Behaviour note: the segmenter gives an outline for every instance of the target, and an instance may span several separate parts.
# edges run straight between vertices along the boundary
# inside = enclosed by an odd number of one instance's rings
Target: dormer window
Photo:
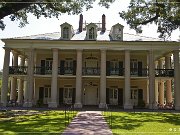
[[[96,40],[97,36],[97,27],[99,26],[95,25],[97,24],[91,23],[87,25],[86,28],[87,29],[86,38],[88,40]]]
[[[69,28],[68,27],[64,27],[63,30],[63,39],[69,39]]]
[[[89,39],[94,39],[95,35],[93,34],[95,34],[94,27],[91,27],[89,30]]]
[[[60,39],[66,40],[70,40],[72,37],[74,33],[74,31],[72,27],[72,25],[71,25],[66,22],[60,25],[61,27],[61,38]]]
[[[122,41],[123,39],[123,29],[124,25],[123,27],[122,25],[118,23],[119,24],[117,24],[113,26],[112,27],[110,33],[111,38],[112,36],[112,40],[118,40]]]

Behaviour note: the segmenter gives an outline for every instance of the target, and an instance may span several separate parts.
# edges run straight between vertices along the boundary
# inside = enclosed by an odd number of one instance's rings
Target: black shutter
[[[72,98],[72,102],[74,105],[75,101],[76,89],[74,88],[73,89]]]
[[[124,71],[123,66],[123,61],[119,61],[119,76],[123,76],[123,71],[124,73],[123,69]]]
[[[43,100],[44,94],[44,87],[39,87],[39,100]]]
[[[141,100],[142,102],[143,98],[143,90],[142,89],[138,89],[138,100]]]
[[[109,76],[110,76],[110,61],[106,61],[106,75]]]
[[[41,71],[40,69],[41,75],[43,75],[45,74],[45,60],[41,60]]]
[[[106,104],[109,104],[109,88],[106,88]]]
[[[76,75],[76,61],[74,59],[73,64],[73,75]]]
[[[60,75],[64,75],[64,66],[65,62],[66,61],[62,60],[60,62]]]
[[[124,89],[120,88],[118,90],[118,105],[123,106],[123,90]]]
[[[142,76],[142,62],[138,62],[138,76]]]
[[[59,104],[63,104],[63,91],[64,89],[63,88],[59,88]]]

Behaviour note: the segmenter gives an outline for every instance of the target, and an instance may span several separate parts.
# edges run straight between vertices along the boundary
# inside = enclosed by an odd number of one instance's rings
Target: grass
[[[178,113],[171,113],[151,112],[135,112],[137,113],[131,112],[115,112],[109,113],[111,112],[106,112],[104,113],[106,121],[110,124],[109,125],[113,133],[113,134],[118,135],[168,135],[170,134],[175,135],[179,135],[180,133],[180,114]]]
[[[13,135],[17,135],[22,134],[20,135],[27,134],[29,135],[34,134],[32,135],[39,134],[37,135],[44,134],[42,135],[51,134],[59,134],[63,132],[66,126],[65,127],[65,122],[67,123],[68,123],[68,119],[65,121],[65,116],[63,111],[29,111],[25,110],[27,111],[14,111],[0,112],[0,135],[5,135],[9,134]],[[69,122],[70,122],[77,112],[75,112],[75,114],[69,113]]]

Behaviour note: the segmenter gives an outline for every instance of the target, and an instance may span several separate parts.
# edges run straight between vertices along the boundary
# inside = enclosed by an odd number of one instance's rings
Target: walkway
[[[112,135],[112,133],[107,124],[105,120],[100,111],[82,111],[84,112],[79,112],[77,115],[69,125],[64,132],[63,135]]]

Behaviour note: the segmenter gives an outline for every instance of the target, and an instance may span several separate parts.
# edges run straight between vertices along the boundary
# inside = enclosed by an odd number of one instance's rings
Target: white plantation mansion
[[[18,104],[27,107],[31,107],[35,105],[40,101],[45,105],[55,108],[65,104],[74,104],[74,107],[81,108],[84,106],[96,106],[100,108],[105,108],[107,104],[112,105],[118,108],[131,109],[135,106],[142,106],[151,109],[157,109],[158,107],[173,103],[176,110],[180,110],[180,61],[179,57],[180,47],[180,42],[165,41],[123,33],[123,26],[119,24],[112,25],[111,30],[106,30],[106,17],[102,14],[102,23],[95,23],[83,24],[83,15],[80,15],[79,26],[78,30],[73,30],[73,26],[66,22],[60,25],[61,29],[60,32],[15,38],[5,39],[1,39],[5,44],[4,48],[5,52],[4,60],[2,88],[1,95],[1,106],[7,106],[9,101],[17,101]],[[8,86],[10,86],[10,97],[8,97]],[[10,51],[12,54],[12,63],[10,63]]]

